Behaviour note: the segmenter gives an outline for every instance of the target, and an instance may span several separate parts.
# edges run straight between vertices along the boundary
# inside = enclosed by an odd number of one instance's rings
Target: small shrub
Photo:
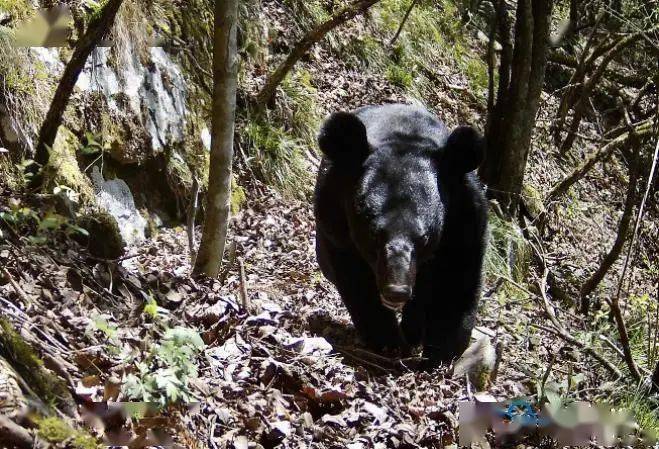
[[[124,378],[123,392],[130,399],[140,401],[157,403],[163,407],[181,402],[191,402],[194,398],[188,383],[198,375],[195,359],[201,352],[205,346],[199,335],[192,329],[178,327],[166,330],[160,344],[154,345],[145,361],[136,363],[137,372],[129,374]]]

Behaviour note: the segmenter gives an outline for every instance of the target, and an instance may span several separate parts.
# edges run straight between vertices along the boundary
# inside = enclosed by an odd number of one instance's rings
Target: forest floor
[[[222,281],[191,279],[186,231],[181,228],[165,230],[139,248],[132,248],[120,263],[94,260],[72,242],[53,242],[53,248],[13,243],[0,247],[0,263],[6,269],[0,292],[6,314],[29,341],[37,341],[40,349],[60,363],[55,370],[63,372],[79,401],[121,399],[115,383],[129,374],[140,374],[136,362],[149,360],[167,328],[184,327],[198,330],[207,345],[195,362],[199,376],[190,378],[191,392],[201,409],[183,418],[184,426],[174,425],[181,417],[169,421],[184,447],[238,448],[251,447],[309,447],[330,448],[443,447],[457,443],[458,407],[459,401],[504,399],[534,395],[548,368],[584,377],[570,394],[587,400],[593,391],[604,395],[608,386],[599,384],[597,364],[563,341],[537,329],[539,305],[530,299],[534,293],[515,297],[500,282],[485,286],[478,326],[501,350],[497,379],[487,379],[479,390],[466,376],[453,377],[449,366],[428,373],[414,370],[414,360],[391,359],[372,354],[358,342],[339,296],[316,268],[314,249],[314,230],[311,205],[282,197],[263,187],[231,221],[229,260]],[[158,313],[146,312],[148,298],[156,299]],[[559,313],[564,326],[570,327],[570,313]],[[105,432],[119,430],[106,422]],[[132,431],[138,434],[144,430],[134,426]]]

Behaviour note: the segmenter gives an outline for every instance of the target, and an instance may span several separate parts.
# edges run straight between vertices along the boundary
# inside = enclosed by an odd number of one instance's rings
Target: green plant
[[[29,242],[36,245],[41,245],[56,237],[58,233],[63,233],[67,236],[71,236],[76,234],[88,236],[88,232],[65,217],[52,211],[38,212],[22,204],[20,200],[14,198],[9,201],[9,208],[0,211],[0,224],[9,228],[14,235],[25,235]],[[55,194],[59,195],[63,195],[69,198],[74,198],[73,194],[65,186],[55,190]],[[4,235],[0,226],[0,238]]]
[[[102,152],[110,150],[111,146],[109,142],[104,142],[102,133],[93,133],[88,130],[85,134],[85,138],[83,142],[80,142],[79,147],[79,152],[84,155],[88,156],[95,155]]]
[[[169,315],[169,311],[166,309],[158,305],[157,301],[153,297],[149,297],[143,309],[144,314],[148,316],[151,320],[156,321],[166,319]]]
[[[303,197],[307,195],[311,180],[311,176],[304,156],[306,148],[301,140],[292,136],[282,125],[278,127],[267,123],[262,119],[257,118],[249,122],[245,128],[245,135],[250,155],[253,159],[255,168],[262,179],[269,184],[274,186],[283,192],[292,196]]]
[[[194,398],[188,383],[198,375],[195,360],[205,346],[199,335],[192,329],[178,327],[166,330],[160,344],[154,345],[151,349],[145,361],[136,363],[137,372],[125,376],[122,390],[129,399],[147,402],[155,402],[163,407],[181,402],[191,402]]]
[[[386,74],[386,78],[393,84],[404,89],[410,88],[414,82],[414,78],[412,74],[408,71],[400,66],[396,64],[390,64],[387,69]]]

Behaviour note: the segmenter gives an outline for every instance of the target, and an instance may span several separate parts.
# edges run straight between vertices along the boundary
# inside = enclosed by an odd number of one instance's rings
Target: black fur
[[[484,156],[484,141],[473,128],[461,127],[450,134],[442,122],[424,109],[403,105],[366,106],[351,113],[335,113],[325,122],[318,142],[325,155],[317,179],[315,194],[315,213],[317,225],[316,253],[322,272],[337,288],[359,332],[368,343],[379,349],[423,343],[425,356],[434,364],[459,356],[467,347],[480,294],[482,264],[486,243],[487,204],[479,181],[473,172]],[[387,307],[403,307],[403,318],[399,328],[394,312]]]

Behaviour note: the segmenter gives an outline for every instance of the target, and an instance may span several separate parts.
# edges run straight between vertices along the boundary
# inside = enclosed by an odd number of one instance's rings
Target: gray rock
[[[147,222],[136,208],[132,194],[127,184],[122,179],[105,180],[100,172],[99,168],[95,166],[92,171],[91,177],[93,182],[97,206],[114,217],[118,224],[123,240],[129,245],[134,245],[144,241]]]

